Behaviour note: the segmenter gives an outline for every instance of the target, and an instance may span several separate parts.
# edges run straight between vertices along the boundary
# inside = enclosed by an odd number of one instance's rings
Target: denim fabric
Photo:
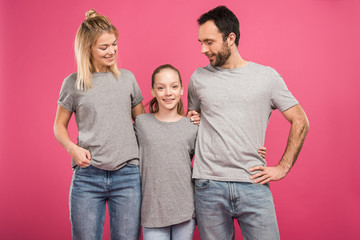
[[[141,188],[139,169],[137,165],[128,164],[121,169],[114,171],[108,171],[99,169],[91,165],[85,168],[75,167],[71,185],[69,198],[70,206],[70,218],[72,225],[72,234],[74,240],[81,239],[102,239],[102,235],[105,216],[105,207],[107,201],[109,210],[110,222],[110,228],[111,240],[124,239],[128,240],[132,239],[136,240],[139,238],[140,226]]]
[[[195,204],[196,214],[199,232],[202,240],[223,240],[234,239],[234,219],[238,220],[244,240],[254,240],[258,239],[265,240],[272,240],[280,238],[272,195],[268,185],[257,184],[241,182],[225,182],[200,179],[195,179]]]
[[[191,220],[181,223],[173,225],[167,227],[157,228],[149,228],[143,227],[143,239],[146,240],[192,240],[193,238],[194,230],[196,226],[196,222],[195,219],[191,219]]]

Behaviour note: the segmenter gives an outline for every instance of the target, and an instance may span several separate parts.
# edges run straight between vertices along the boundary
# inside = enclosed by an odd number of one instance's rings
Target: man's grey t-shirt
[[[249,168],[259,165],[265,166],[266,162],[257,152],[258,148],[264,145],[265,133],[271,113],[274,109],[278,109],[282,112],[290,108],[298,103],[287,88],[281,76],[272,68],[250,62],[243,67],[234,69],[226,69],[209,65],[203,68],[198,68],[190,78],[188,93],[188,110],[201,110],[201,119],[196,146],[194,165],[193,178],[209,179],[221,181],[228,181],[251,182]]]
[[[120,69],[121,75],[118,79],[112,72],[92,73],[92,88],[85,91],[77,90],[75,84],[78,73],[74,73],[65,78],[60,93],[58,103],[70,112],[74,112],[78,130],[78,145],[90,151],[91,155],[91,165],[104,170],[116,170],[122,167],[129,161],[133,164],[138,164],[138,148],[131,115],[131,109],[140,103],[143,99],[139,87],[133,74],[129,71],[124,69]],[[72,160],[72,166],[75,167],[76,163]]]
[[[137,117],[134,125],[138,139],[140,151],[140,168],[142,184],[142,191],[143,195],[141,213],[141,223],[143,227],[154,228],[163,227],[181,223],[192,219],[194,215],[194,192],[192,178],[192,167],[191,163],[194,150],[198,127],[191,122],[189,118],[184,117],[180,120],[175,122],[164,122],[159,120],[152,114],[143,114]]]

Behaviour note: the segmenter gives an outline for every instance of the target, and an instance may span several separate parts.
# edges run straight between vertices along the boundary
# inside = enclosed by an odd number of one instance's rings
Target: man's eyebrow
[[[202,40],[198,39],[199,42],[203,42],[214,41],[210,39],[206,39]]]

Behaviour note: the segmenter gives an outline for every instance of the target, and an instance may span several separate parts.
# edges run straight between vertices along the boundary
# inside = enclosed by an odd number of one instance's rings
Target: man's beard
[[[224,65],[228,60],[231,55],[230,47],[227,46],[225,42],[224,42],[222,47],[219,52],[215,55],[215,61],[211,62],[210,60],[210,64],[214,67],[220,67]]]

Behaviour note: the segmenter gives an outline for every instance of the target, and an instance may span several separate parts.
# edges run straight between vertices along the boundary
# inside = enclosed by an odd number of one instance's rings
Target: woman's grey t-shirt
[[[141,213],[141,222],[142,226],[150,228],[155,228],[168,226],[190,220],[194,215],[194,194],[193,183],[191,178],[192,172],[192,167],[191,163],[194,150],[198,127],[193,124],[189,119],[184,117],[180,120],[176,122],[163,122],[155,118],[153,114],[142,114],[136,118],[135,127],[140,149],[140,169],[142,180],[142,191],[143,195]]]
[[[138,164],[138,148],[131,115],[131,109],[140,103],[143,99],[139,87],[133,74],[129,71],[124,69],[120,69],[121,77],[116,77],[112,72],[92,73],[92,88],[85,91],[77,90],[75,84],[78,73],[74,73],[65,78],[60,93],[58,103],[67,110],[74,113],[78,129],[78,145],[90,151],[91,155],[91,165],[104,170],[116,170],[122,167],[129,161],[133,164]],[[76,163],[72,160],[72,166],[75,167]]]

